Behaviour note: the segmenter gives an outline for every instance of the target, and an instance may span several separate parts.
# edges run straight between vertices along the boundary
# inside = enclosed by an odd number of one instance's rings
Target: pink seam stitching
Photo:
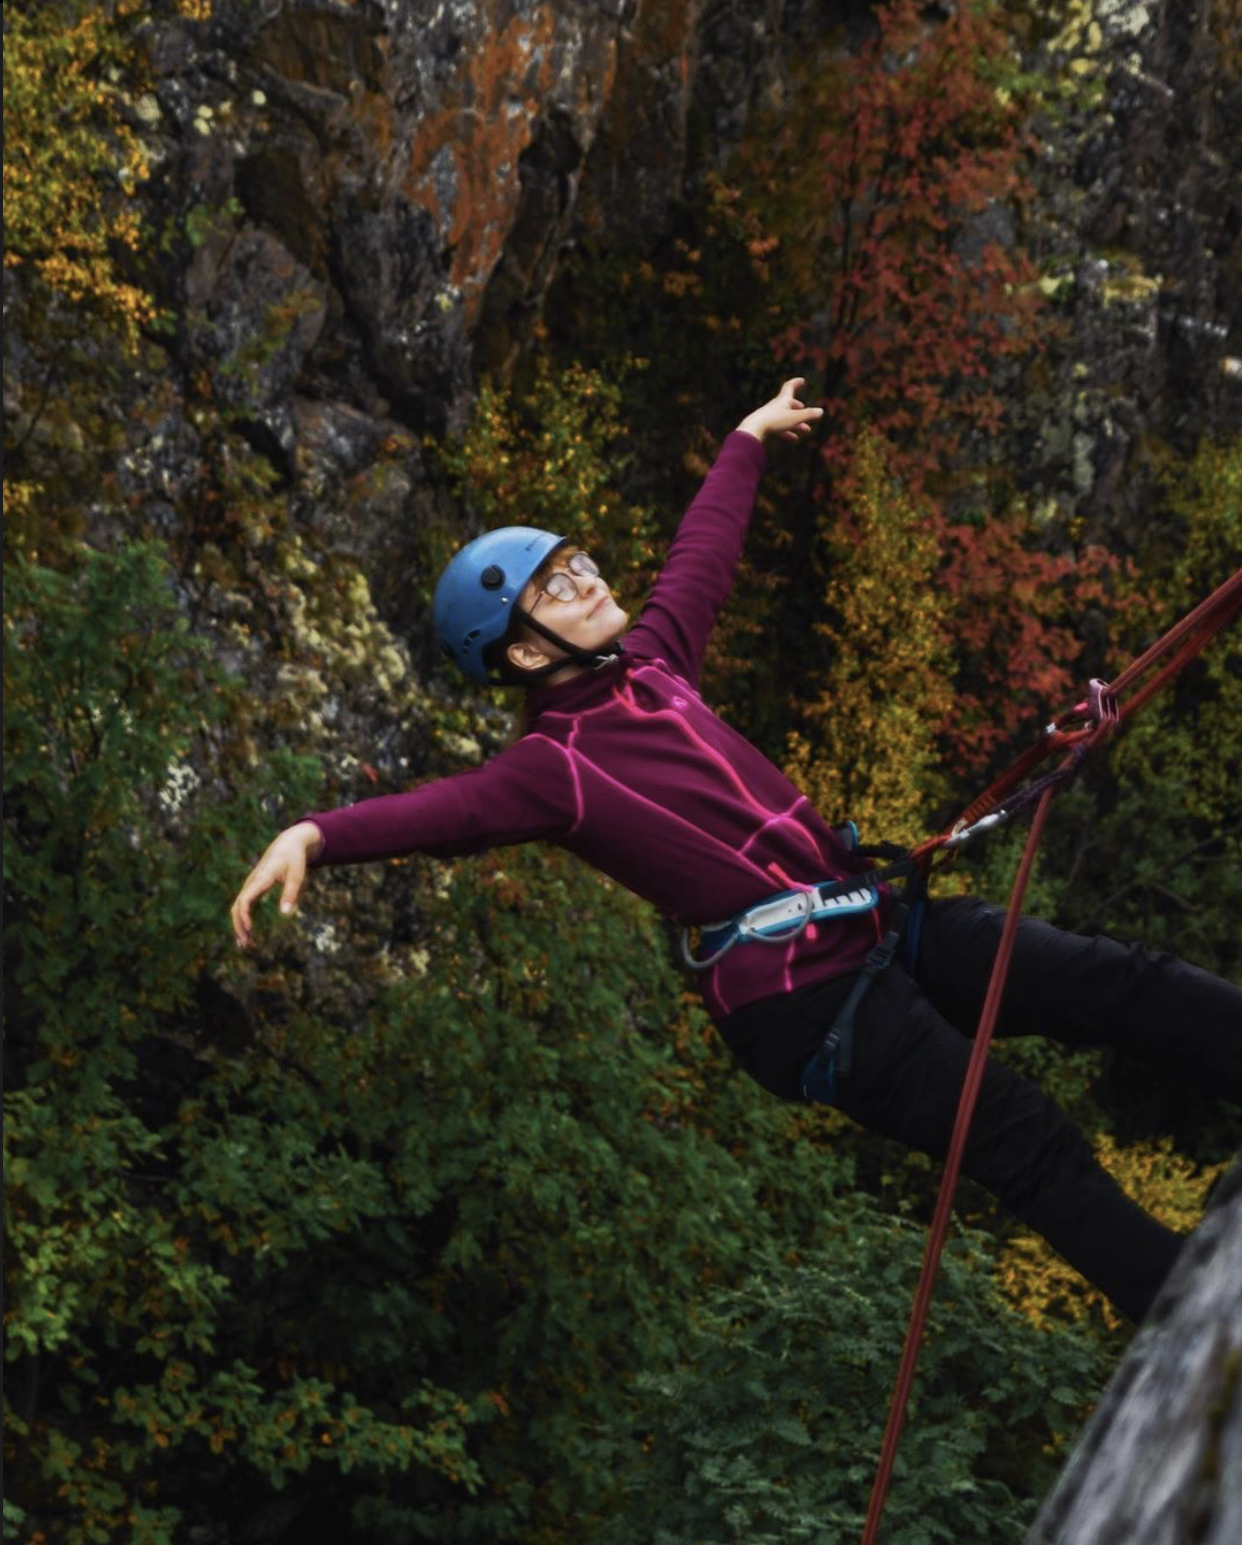
[[[578,761],[594,772],[610,785],[619,789],[630,799],[656,810],[664,817],[693,832],[700,838],[707,838],[710,842],[723,849],[732,857],[742,857],[734,847],[706,832],[675,812],[628,787],[612,776],[583,753],[575,748],[572,754]],[[751,871],[767,883],[771,880],[769,874],[748,858],[742,860]]]
[[[575,820],[565,835],[573,835],[581,825],[585,812],[585,805],[580,781],[574,759],[568,747],[551,737],[539,732],[534,732],[525,738],[542,740],[555,747],[565,758],[568,763],[573,787],[575,804]],[[578,732],[576,723],[570,737]]]
[[[805,799],[801,795],[789,811],[772,812],[757,799],[721,754],[708,745],[681,716],[670,709],[644,710],[631,697],[632,711],[653,719],[657,717],[672,720],[682,731],[719,769],[723,770],[739,794],[750,806],[753,812],[766,818],[761,826],[748,837],[740,852],[744,853],[763,831],[775,824],[787,824],[805,840],[820,863],[825,862],[819,847],[812,834],[790,815]]]
[[[770,818],[773,813],[760,803],[724,758],[710,747],[674,710],[665,708],[645,709],[630,694],[628,701],[623,700],[625,706],[635,715],[652,719],[659,718],[669,719],[683,731],[694,745],[700,749],[723,770],[737,791],[749,804],[755,813]]]
[[[793,818],[793,813],[801,804],[810,804],[805,795],[799,795],[798,799],[787,809],[773,815],[749,837],[742,850],[743,852],[772,826],[787,822],[812,840],[817,858],[823,861],[819,846],[814,840],[813,836]]]

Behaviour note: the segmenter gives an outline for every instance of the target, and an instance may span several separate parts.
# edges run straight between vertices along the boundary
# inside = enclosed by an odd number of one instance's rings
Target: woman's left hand
[[[785,440],[796,441],[810,433],[812,422],[822,416],[823,408],[804,406],[797,394],[805,384],[805,378],[794,378],[785,382],[775,397],[749,415],[737,426],[739,430],[749,433],[762,442],[767,434],[776,434]]]

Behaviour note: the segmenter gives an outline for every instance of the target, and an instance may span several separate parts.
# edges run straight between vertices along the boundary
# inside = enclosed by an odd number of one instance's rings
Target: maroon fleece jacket
[[[716,923],[779,891],[847,877],[866,868],[777,767],[706,705],[696,689],[702,657],[716,614],[729,593],[766,457],[757,438],[737,430],[729,436],[684,518],[640,620],[625,637],[623,653],[606,666],[532,693],[530,731],[482,766],[413,789],[310,816],[324,837],[316,865],[377,860],[415,852],[445,858],[539,838],[578,855],[683,924]],[[892,899],[884,892],[879,910],[813,924],[787,945],[737,944],[700,980],[707,1008],[717,1019],[755,1000],[858,969],[886,923]]]

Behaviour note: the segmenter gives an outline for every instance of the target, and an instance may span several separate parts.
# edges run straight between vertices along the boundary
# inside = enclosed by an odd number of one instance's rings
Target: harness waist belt
[[[727,922],[708,925],[702,930],[704,946],[710,948],[720,942],[728,929],[735,929],[743,939],[754,936],[767,938],[801,931],[807,923],[830,915],[855,913],[874,909],[879,899],[879,891],[871,885],[841,894],[838,889],[840,882],[827,882],[809,891],[793,890],[782,892],[752,907]]]
[[[691,953],[687,932],[683,934],[683,958],[693,970],[709,970],[737,941],[780,945],[798,937],[811,922],[874,910],[879,901],[879,889],[873,885],[860,885],[849,880],[824,881],[809,890],[787,890],[769,897],[726,921],[705,925],[701,930],[702,946],[708,953],[700,959]]]

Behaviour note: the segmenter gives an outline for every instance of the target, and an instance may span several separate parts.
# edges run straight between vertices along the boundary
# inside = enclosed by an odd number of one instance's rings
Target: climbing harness
[[[784,945],[798,938],[812,922],[873,910],[879,903],[878,884],[889,877],[887,871],[871,872],[835,881],[827,880],[806,888],[785,890],[768,897],[724,921],[705,924],[700,927],[700,947],[709,953],[697,955],[691,947],[689,926],[682,929],[681,950],[684,964],[695,973],[711,970],[737,942]],[[864,851],[868,857],[873,850],[858,850],[858,829],[852,820],[833,830],[849,851]]]
[[[851,1065],[855,1011],[872,982],[886,969],[905,941],[907,965],[912,969],[926,883],[924,869],[892,843],[859,848],[857,826],[851,821],[835,830],[848,849],[866,857],[897,857],[890,865],[834,881],[825,881],[803,890],[785,890],[756,904],[724,922],[705,925],[700,931],[700,946],[709,953],[697,956],[690,947],[689,929],[683,929],[681,944],[683,961],[693,972],[712,970],[737,943],[785,945],[797,939],[813,921],[832,920],[874,910],[880,902],[880,885],[902,876],[906,883],[883,938],[868,954],[820,1049],[801,1072],[800,1087],[805,1100],[834,1104],[837,1076],[847,1076]]]
[[[827,1104],[835,1103],[836,1079],[850,1073],[855,1012],[872,983],[888,966],[903,946],[907,967],[913,970],[926,887],[926,867],[897,845],[886,843],[860,847],[857,825],[851,820],[834,829],[848,850],[861,856],[891,859],[887,866],[801,889],[782,890],[725,921],[702,926],[699,946],[708,953],[695,955],[690,944],[690,929],[682,929],[681,944],[683,962],[696,973],[712,970],[738,942],[785,946],[800,937],[810,923],[872,911],[879,905],[881,884],[900,878],[906,882],[883,937],[868,954],[848,996],[835,1017],[818,1052],[808,1061],[799,1079],[804,1099]]]
[[[902,894],[894,907],[886,933],[868,954],[862,968],[857,974],[849,994],[835,1016],[819,1049],[804,1067],[800,1076],[800,1087],[804,1100],[826,1104],[835,1104],[837,1078],[847,1076],[851,1072],[855,1013],[874,982],[889,966],[904,943],[907,968],[912,971],[917,950],[917,932],[926,891],[926,875],[919,867],[911,866]]]
[[[1050,805],[1057,792],[1078,771],[1086,757],[1242,612],[1242,572],[1241,568],[1111,682],[1090,681],[1085,699],[1046,725],[1039,740],[971,804],[949,831],[916,846],[910,858],[928,868],[937,853],[950,852],[981,832],[1004,823],[1034,804],[1034,815],[1008,903],[1008,910],[964,1081],[893,1395],[860,1545],[875,1545],[948,1225],[951,1206],[1012,955],[1023,900]],[[1035,768],[1062,749],[1068,754],[1055,770],[1028,783]]]

